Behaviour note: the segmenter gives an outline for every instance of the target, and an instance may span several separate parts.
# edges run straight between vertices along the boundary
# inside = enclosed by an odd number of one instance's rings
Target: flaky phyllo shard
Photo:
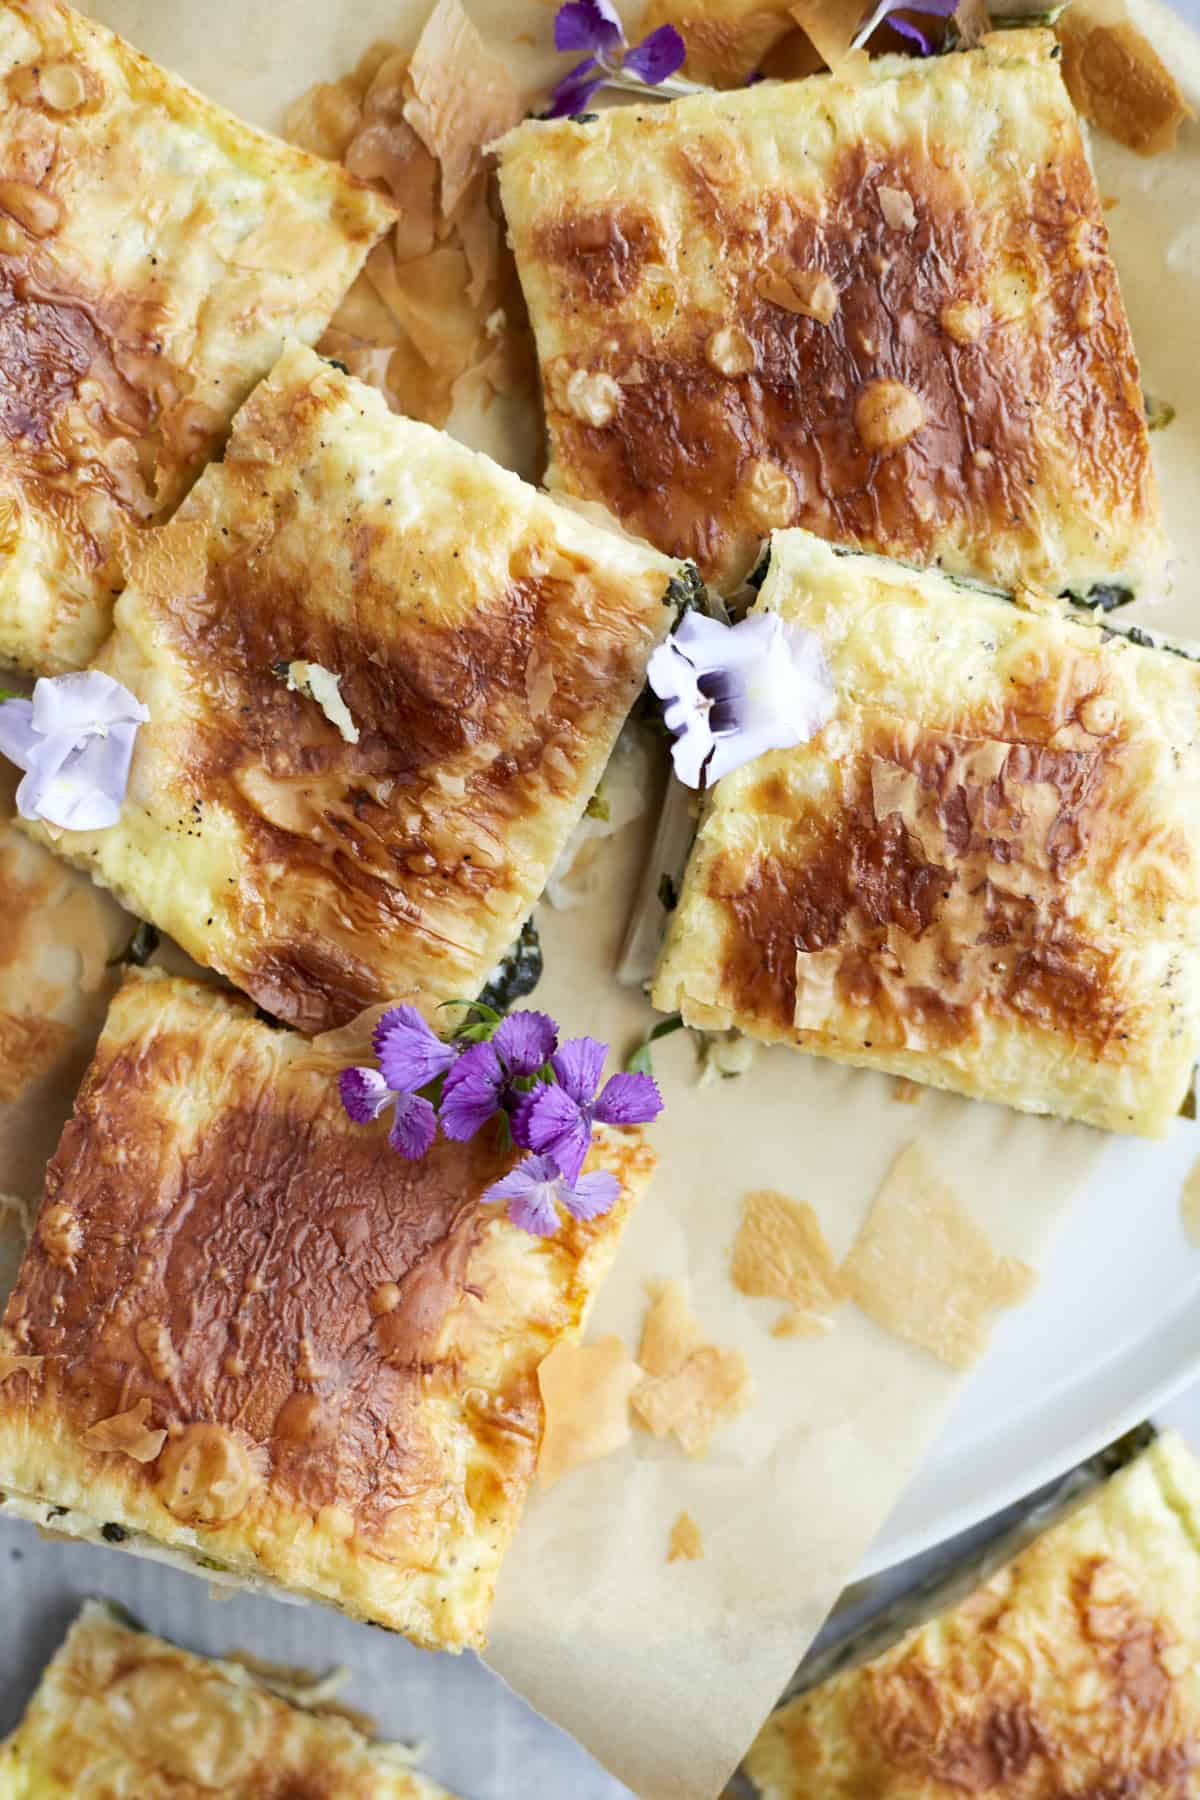
[[[655,979],[655,1004],[697,1026],[737,1027],[755,1036],[1037,1112],[1052,1112],[1118,1131],[1163,1134],[1183,1099],[1200,1040],[1197,952],[1200,947],[1200,667],[1186,658],[1105,632],[1088,616],[1053,607],[1034,610],[863,554],[840,553],[805,532],[778,533],[758,605],[817,633],[830,664],[837,699],[831,721],[806,745],[765,755],[720,780],[708,802]]]
[[[514,941],[591,797],[644,677],[648,658],[673,621],[676,565],[656,551],[598,527],[438,431],[390,413],[381,396],[300,347],[292,347],[239,413],[223,462],[207,470],[173,520],[147,543],[117,608],[116,628],[98,663],[150,709],[138,734],[124,811],[112,829],[59,835],[55,846],[277,1017],[310,1031],[341,1024],[371,1004],[420,992],[436,1000],[474,996]]]
[[[1200,1700],[1200,1465],[1180,1439],[1166,1435],[963,1598],[962,1573],[953,1572],[944,1610],[881,1645],[844,1646],[850,1664],[775,1712],[745,1760],[752,1791],[763,1800],[952,1800],[966,1793],[1046,1800],[1065,1795],[1185,1795],[1192,1791]]]
[[[300,1684],[300,1671],[266,1669],[249,1659],[209,1660],[143,1631],[113,1608],[95,1601],[86,1604],[46,1671],[20,1724],[0,1748],[0,1800],[81,1800],[85,1794],[100,1799],[166,1800],[179,1795],[220,1794],[224,1800],[265,1800],[266,1795],[319,1792],[347,1800],[452,1800],[438,1784],[409,1766],[395,1747],[370,1741],[335,1709],[309,1710],[319,1698],[319,1683]]]
[[[294,1034],[259,1022],[243,998],[151,972],[131,972],[119,993],[54,1160],[28,1248],[0,1327],[0,1487],[5,1511],[80,1538],[111,1542],[231,1584],[286,1590],[404,1633],[423,1646],[454,1649],[482,1643],[496,1575],[534,1473],[543,1419],[536,1369],[550,1350],[578,1329],[653,1161],[638,1132],[601,1130],[588,1165],[616,1176],[621,1194],[611,1213],[536,1239],[481,1198],[515,1158],[490,1132],[465,1145],[441,1138],[420,1163],[408,1163],[389,1146],[386,1122],[351,1124],[337,1095],[338,1060]]]
[[[205,462],[218,452],[235,408],[277,357],[288,335],[315,341],[394,210],[386,200],[340,170],[240,122],[60,0],[7,0],[0,10],[0,306],[3,317],[5,380],[0,400],[0,658],[41,674],[75,668],[95,653],[110,628],[113,602],[144,530],[173,509]]]
[[[1166,554],[1138,372],[1094,181],[1050,32],[1010,31],[989,36],[979,49],[926,61],[886,56],[853,73],[605,111],[589,122],[524,123],[500,146],[505,213],[538,343],[550,441],[549,485],[606,504],[625,524],[724,585],[748,573],[769,530],[800,525],[826,538],[1015,588],[1020,581],[1080,595],[1101,587],[1105,604],[1162,587]]]

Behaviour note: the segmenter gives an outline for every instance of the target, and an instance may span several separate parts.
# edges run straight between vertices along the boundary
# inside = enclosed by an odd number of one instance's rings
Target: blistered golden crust
[[[673,610],[663,603],[675,566],[657,553],[599,529],[438,432],[390,414],[380,395],[295,347],[240,413],[223,464],[208,470],[174,520],[149,544],[118,607],[116,631],[100,663],[148,704],[152,721],[139,732],[125,812],[110,831],[60,836],[56,845],[276,1016],[312,1031],[342,1023],[373,1002],[419,989],[437,1000],[474,995],[517,936],[595,786]],[[335,675],[352,723],[341,727],[285,677],[296,659]]]
[[[452,1800],[435,1782],[401,1765],[341,1718],[307,1712],[279,1697],[238,1663],[208,1660],[125,1624],[106,1605],[88,1602],[46,1672],[19,1727],[0,1749],[0,1793],[12,1800],[132,1800],[167,1800],[218,1793],[226,1800],[426,1800]]]
[[[1147,589],[1163,576],[1164,546],[1137,368],[1090,168],[1047,32],[1000,33],[978,50],[919,62],[885,58],[865,72],[688,99],[666,108],[608,110],[590,125],[526,123],[503,143],[501,191],[538,343],[552,453],[551,484],[605,503],[625,524],[724,583],[744,575],[770,529],[799,524],[827,538],[998,582],[1083,591],[1100,582]]]
[[[43,1358],[0,1381],[0,1491],[52,1503],[168,1548],[201,1554],[221,1568],[328,1601],[436,1647],[480,1643],[494,1580],[535,1466],[542,1418],[535,1371],[543,1356],[579,1323],[652,1159],[637,1135],[610,1134],[595,1154],[625,1188],[616,1212],[543,1241],[518,1230],[480,1196],[512,1160],[486,1133],[467,1146],[442,1141],[417,1164],[390,1150],[386,1118],[370,1128],[350,1124],[338,1099],[335,1064],[292,1034],[257,1023],[245,1001],[163,976],[131,973],[114,1002],[93,1064],[49,1171],[42,1206],[2,1328],[6,1356]]]
[[[1200,875],[1197,798],[1200,668],[1180,657],[1106,637],[1093,623],[1054,609],[1037,613],[868,556],[840,555],[807,533],[779,534],[759,604],[818,633],[830,662],[837,696],[832,720],[809,745],[763,757],[720,781],[705,815],[655,981],[655,1003],[695,1024],[735,1025],[757,1036],[1031,1110],[1058,1113],[1112,1129],[1161,1134],[1179,1108],[1200,1037]]]
[[[1047,1532],[961,1604],[905,1637],[885,1653],[826,1682],[775,1713],[747,1758],[746,1768],[764,1800],[961,1800],[964,1795],[1007,1800],[1099,1800],[1120,1794],[1182,1800],[1194,1790],[1200,1718],[1200,1467],[1178,1438],[1163,1438],[1058,1527]]]
[[[287,334],[315,341],[393,210],[386,201],[339,169],[245,126],[60,0],[5,0],[0,24],[0,658],[44,674],[81,665],[100,647],[135,544],[148,524],[174,508],[199,468],[217,450],[235,407],[275,359]]]

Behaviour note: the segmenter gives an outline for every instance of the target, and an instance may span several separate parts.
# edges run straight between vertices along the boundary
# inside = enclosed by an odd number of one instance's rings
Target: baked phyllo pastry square
[[[122,818],[111,830],[59,834],[55,846],[278,1018],[312,1032],[342,1023],[370,1004],[419,992],[441,1000],[472,997],[513,944],[588,802],[643,681],[649,656],[675,617],[678,564],[582,518],[441,432],[391,413],[381,395],[294,345],[238,414],[224,462],[207,470],[174,518],[146,544],[118,606],[115,630],[98,663],[146,703]]]
[[[386,1125],[352,1125],[337,1094],[337,1064],[296,1035],[260,1022],[243,998],[151,972],[131,972],[119,992],[48,1175],[40,1212],[0,1329],[0,1489],[6,1511],[78,1537],[118,1543],[215,1578],[326,1602],[436,1648],[482,1644],[495,1578],[534,1472],[543,1420],[536,1371],[545,1354],[578,1328],[653,1159],[638,1134],[608,1132],[593,1153],[624,1189],[613,1213],[541,1240],[519,1229],[480,1197],[513,1161],[489,1132],[466,1146],[443,1139],[417,1164],[391,1150]]]
[[[390,204],[334,166],[243,124],[60,0],[5,0],[0,6],[0,511],[0,658],[41,674],[77,668],[95,653],[107,633],[131,553],[147,525],[172,510],[206,460],[217,451],[236,407],[276,359],[288,334],[312,341],[321,333],[376,237],[394,217]]]
[[[1200,1465],[1179,1438],[1166,1435],[959,1603],[793,1700],[771,1717],[745,1762],[760,1800],[961,1800],[964,1794],[1038,1800],[1091,1796],[1190,1796],[1194,1787],[1200,1708]]]
[[[0,1748],[0,1800],[176,1800],[179,1796],[220,1795],[226,1800],[268,1800],[268,1796],[330,1795],[340,1800],[452,1800],[439,1785],[407,1766],[388,1745],[370,1742],[348,1719],[288,1702],[285,1693],[303,1694],[294,1671],[256,1671],[253,1661],[218,1661],[194,1655],[135,1626],[110,1605],[88,1601],[46,1672],[19,1727]]]
[[[138,737],[123,817],[108,831],[61,834],[54,845],[277,1017],[310,1031],[342,1023],[370,1004],[420,990],[435,999],[472,997],[513,943],[597,785],[620,728],[642,687],[649,655],[674,618],[678,566],[656,552],[598,527],[436,430],[390,413],[381,395],[294,346],[238,415],[223,464],[209,468],[172,522],[147,544],[117,609],[116,629],[98,664],[131,689],[151,712]]]
[[[1166,558],[1137,366],[1088,159],[1048,31],[1003,31],[969,52],[919,60],[890,56],[848,73],[605,111],[585,122],[526,122],[501,143],[504,209],[538,343],[551,451],[550,485],[604,503],[622,522],[724,586],[748,573],[769,530],[797,524],[833,540],[1014,587],[1020,581],[1081,596],[1099,586],[1107,603],[1160,584]]]
[[[1059,1114],[1113,1130],[1161,1135],[1181,1105],[1200,1040],[1200,665],[1109,631],[1060,602],[1036,610],[862,553],[839,552],[808,533],[778,533],[758,605],[818,634],[836,688],[832,718],[809,743],[747,763],[713,788],[655,978],[654,1003],[696,1025],[737,1027],[753,1035],[1034,1112]]]

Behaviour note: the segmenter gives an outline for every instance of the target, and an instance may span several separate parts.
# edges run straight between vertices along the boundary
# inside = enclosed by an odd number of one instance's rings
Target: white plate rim
[[[1200,1378],[1200,1346],[1190,1357],[1141,1393],[1139,1397],[1059,1442],[1058,1446],[1030,1464],[1022,1464],[1007,1481],[989,1483],[985,1499],[966,1500],[944,1512],[932,1514],[922,1523],[895,1537],[886,1522],[855,1573],[854,1581],[872,1578],[934,1548],[986,1521],[990,1517],[1060,1478],[1071,1469],[1147,1419]]]

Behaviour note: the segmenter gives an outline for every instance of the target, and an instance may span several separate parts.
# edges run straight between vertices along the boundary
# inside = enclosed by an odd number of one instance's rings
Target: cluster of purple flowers
[[[607,1046],[587,1036],[559,1042],[557,1022],[542,1012],[519,1011],[502,1018],[482,1006],[474,1009],[480,1021],[454,1039],[442,1040],[413,1006],[400,1004],[381,1016],[372,1040],[379,1068],[360,1066],[343,1069],[339,1081],[342,1102],[350,1119],[365,1124],[392,1107],[391,1144],[404,1157],[417,1160],[429,1150],[439,1130],[448,1139],[466,1141],[495,1120],[528,1155],[508,1174],[485,1191],[486,1202],[506,1202],[511,1222],[536,1235],[552,1235],[559,1227],[558,1205],[579,1220],[591,1219],[609,1210],[620,1194],[617,1179],[605,1171],[582,1172],[596,1124],[627,1125],[648,1123],[663,1109],[657,1084],[645,1074],[617,1073],[600,1087]]]

